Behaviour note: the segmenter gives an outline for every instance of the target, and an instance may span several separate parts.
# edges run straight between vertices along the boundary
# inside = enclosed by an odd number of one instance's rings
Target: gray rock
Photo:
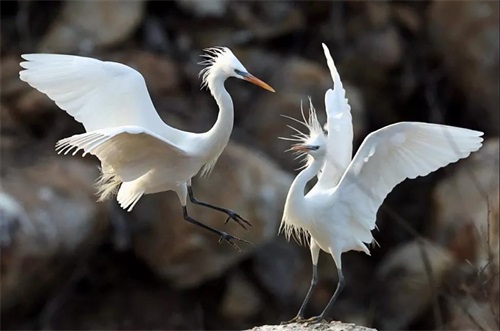
[[[1,179],[2,183],[0,194],[0,229],[2,276],[0,284],[2,295],[2,312],[21,304],[25,307],[38,302],[50,289],[63,280],[68,271],[79,259],[83,258],[100,242],[107,224],[103,209],[104,205],[95,203],[93,192],[92,183],[97,174],[96,167],[78,161],[54,157],[36,165],[25,168],[7,169]]]
[[[408,329],[410,325],[417,317],[434,303],[432,299],[437,297],[438,290],[446,279],[456,262],[453,256],[447,250],[428,241],[415,241],[399,246],[389,253],[377,268],[375,280],[377,284],[373,297],[375,325],[379,325],[383,329],[393,330],[398,329]],[[429,269],[425,266],[428,260]]]
[[[246,331],[372,331],[376,329],[374,329],[341,322],[334,321],[329,323],[325,323],[307,324],[309,323],[299,324],[294,323],[283,325],[268,325],[255,327]]]
[[[47,33],[40,42],[39,47],[39,51],[44,52],[81,52],[88,53],[99,47],[108,47],[116,45],[129,37],[131,33],[135,31],[139,24],[142,20],[144,13],[145,2],[141,0],[134,0],[132,1],[119,2],[113,1],[68,1],[63,4],[62,12],[51,26]]]
[[[468,1],[460,2],[436,1],[431,4],[429,10],[430,32],[436,47],[442,55],[452,76],[456,79],[463,92],[472,103],[480,105],[475,113],[469,116],[486,128],[488,133],[498,135],[500,131],[499,103],[498,92],[500,88],[500,82],[498,78],[500,74],[500,33],[498,27],[500,23],[499,8],[499,1]]]

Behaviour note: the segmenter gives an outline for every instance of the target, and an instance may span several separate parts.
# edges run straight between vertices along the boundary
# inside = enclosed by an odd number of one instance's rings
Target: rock
[[[154,97],[165,97],[165,95],[172,95],[180,93],[181,75],[178,64],[164,55],[157,55],[152,53],[141,51],[129,51],[131,52],[117,54],[112,60],[129,66],[140,72],[144,77],[150,94]]]
[[[278,238],[268,243],[257,249],[253,255],[253,272],[266,289],[283,304],[297,303],[297,310],[305,296],[310,285],[312,269],[308,249],[300,246],[293,242],[288,242],[281,234]]]
[[[408,329],[411,323],[432,304],[438,290],[445,281],[456,262],[453,257],[447,250],[427,241],[420,241],[416,240],[398,247],[388,254],[377,268],[375,291],[372,297],[372,304],[375,309],[375,315],[374,325],[382,329]],[[424,256],[428,259],[429,266],[432,273],[432,282],[429,277],[429,273],[425,263]]]
[[[18,307],[25,308],[39,303],[49,290],[65,278],[69,269],[85,256],[101,241],[106,225],[102,204],[96,204],[92,184],[97,174],[96,167],[74,160],[53,157],[28,167],[19,167],[4,170],[1,178],[2,184],[0,194],[0,220],[2,253],[1,258],[1,272],[2,312]]]
[[[20,95],[15,105],[15,115],[23,124],[28,126],[43,122],[45,118],[53,116],[60,112],[65,112],[60,109],[58,109],[54,102],[45,95],[37,90],[31,88],[31,89]]]
[[[302,324],[293,323],[284,325],[268,325],[255,327],[246,331],[313,331],[311,330],[320,331],[366,331],[375,330],[375,329],[354,325],[356,324],[351,324],[334,321],[329,323],[322,323],[310,324],[306,323]]]
[[[0,83],[2,87],[0,91],[0,95],[2,96],[2,100],[6,100],[3,98],[8,98],[13,97],[20,92],[26,89],[25,83],[19,79],[19,70],[22,68],[18,65],[21,62],[22,58],[18,56],[11,56],[2,56],[0,63],[0,71],[2,74],[0,78]]]
[[[226,11],[227,4],[227,0],[212,0],[208,1],[190,0],[176,0],[177,4],[184,10],[189,12],[197,17],[219,17],[223,16]]]
[[[495,1],[475,2],[460,2],[456,3],[445,1],[436,1],[431,4],[429,10],[430,32],[435,45],[444,59],[452,77],[457,80],[458,84],[468,99],[479,106],[470,117],[484,128],[488,134],[498,135],[500,131],[499,103],[498,92],[500,88],[500,82],[498,78],[500,74],[500,33],[498,27],[500,25],[499,2]]]
[[[1,134],[0,145],[0,151],[3,151],[7,149],[13,148],[18,142],[18,138],[16,135],[17,127],[17,123],[12,115],[12,111],[5,103],[0,103],[0,130]]]
[[[243,30],[236,34],[236,37],[231,38],[234,43],[243,43],[253,39],[262,40],[268,40],[289,34],[303,29],[306,23],[304,13],[299,7],[287,2],[257,2],[253,3],[247,2],[233,2],[231,6],[236,19],[239,25],[243,27]]]
[[[256,291],[241,274],[235,274],[230,277],[228,287],[221,305],[221,313],[224,318],[228,320],[233,320],[238,322],[241,324],[242,321],[248,320],[258,312],[262,303]]]
[[[498,317],[494,318],[498,315],[498,299],[490,302],[481,302],[479,303],[474,300],[470,300],[470,298],[461,298],[457,300],[454,297],[454,302],[450,303],[450,308],[448,313],[450,322],[444,325],[443,329],[450,330],[498,330],[499,326]]]
[[[433,194],[437,210],[434,225],[430,232],[435,241],[449,247],[454,254],[462,260],[468,260],[479,267],[486,265],[491,254],[495,257],[494,263],[498,265],[498,253],[499,249],[498,236],[498,219],[489,219],[489,210],[494,213],[494,209],[498,210],[498,200],[500,181],[498,170],[499,166],[499,139],[486,139],[482,148],[457,165],[457,171],[451,176],[443,180],[435,189]],[[489,236],[490,247],[484,246]],[[462,240],[454,240],[454,238],[462,238]]]
[[[433,195],[436,201],[437,209],[436,220],[431,231],[432,236],[443,245],[447,246],[450,252],[460,264],[460,269],[456,270],[448,282],[447,289],[448,294],[445,306],[449,315],[448,322],[444,327],[451,330],[476,329],[498,329],[499,307],[498,303],[500,266],[499,259],[499,188],[500,182],[498,170],[499,166],[499,138],[487,139],[481,149],[459,164],[459,168],[452,175],[441,182],[436,188]]]
[[[416,10],[407,5],[409,3],[393,3],[392,8],[394,17],[398,22],[400,24],[406,28],[413,33],[417,34],[421,31],[424,25],[422,18]]]
[[[383,69],[390,69],[398,66],[401,62],[403,55],[403,50],[402,41],[398,31],[394,26],[389,26],[382,29],[372,31],[363,35],[357,42],[359,49],[359,54],[365,54],[365,60],[369,60],[371,64],[380,67]]]
[[[100,2],[92,1],[88,2],[72,1],[64,2],[61,14],[54,22],[44,37],[40,42],[39,47],[39,52],[55,52],[68,53],[81,52],[88,53],[92,51],[96,48],[114,46],[124,41],[135,31],[142,19],[144,14],[145,2],[141,0],[136,1],[114,2]]]
[[[172,192],[156,194],[142,198],[130,216],[130,223],[134,230],[134,250],[155,272],[176,286],[183,288],[195,286],[209,279],[220,276],[225,270],[253,253],[257,248],[276,237],[278,225],[281,219],[282,208],[292,178],[277,168],[271,161],[254,151],[231,142],[220,158],[210,178],[195,178],[193,185],[194,196],[200,200],[216,205],[230,208],[252,222],[253,226],[246,231],[232,221],[224,226],[225,214],[188,203],[188,210],[191,216],[205,224],[227,232],[246,240],[252,241],[253,245],[239,244],[243,250],[242,254],[226,243],[218,244],[218,237],[183,220],[181,206],[176,195]]]

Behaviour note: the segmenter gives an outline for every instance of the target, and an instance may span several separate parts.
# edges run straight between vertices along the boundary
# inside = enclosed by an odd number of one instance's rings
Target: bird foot
[[[249,244],[253,244],[250,242],[245,240],[231,235],[225,232],[221,232],[221,235],[218,242],[219,244],[223,242],[221,241],[224,241],[228,243],[234,247],[234,248],[240,252],[242,252],[242,251],[238,245],[237,245],[232,241],[235,240],[240,241]]]
[[[231,210],[226,210],[224,211],[228,216],[226,220],[225,219],[225,224],[226,224],[230,221],[228,220],[232,220],[239,224],[240,226],[246,230],[248,228],[245,226],[249,226],[252,227],[253,225],[248,221],[242,217],[238,214]]]
[[[284,321],[280,323],[280,325],[284,325],[294,323],[300,323],[305,320],[304,319],[303,316],[300,316],[298,315],[296,316],[290,320],[288,321]]]
[[[330,321],[326,318],[320,315],[321,316],[315,316],[307,319],[303,319],[297,323],[317,324],[318,323],[329,323]]]

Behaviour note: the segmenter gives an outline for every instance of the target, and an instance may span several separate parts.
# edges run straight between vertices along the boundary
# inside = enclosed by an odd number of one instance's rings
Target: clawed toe
[[[227,213],[228,216],[226,220],[225,219],[225,224],[226,224],[231,220],[235,221],[237,223],[246,230],[248,228],[245,226],[249,226],[252,227],[253,225],[248,221],[236,213],[232,211],[228,210]]]
[[[239,246],[234,243],[233,240],[241,241],[242,242],[248,244],[252,244],[252,243],[246,240],[236,237],[224,232],[222,232],[218,242],[219,244],[223,242],[221,241],[224,241],[228,243],[234,247],[234,248],[240,252],[242,252],[242,251]]]
[[[315,316],[310,318],[301,320],[299,323],[306,323],[310,324],[323,323],[327,323],[330,321],[325,318],[326,317],[319,316]]]
[[[298,316],[298,315],[296,316],[290,320],[288,321],[284,321],[279,324],[284,325],[294,323],[300,323],[305,320],[304,319],[302,316]]]

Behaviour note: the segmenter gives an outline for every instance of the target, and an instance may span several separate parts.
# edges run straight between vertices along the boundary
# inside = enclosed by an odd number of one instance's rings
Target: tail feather
[[[137,190],[133,182],[128,182],[122,184],[118,192],[117,200],[122,208],[130,212],[139,200],[144,194],[144,191],[140,190]]]

